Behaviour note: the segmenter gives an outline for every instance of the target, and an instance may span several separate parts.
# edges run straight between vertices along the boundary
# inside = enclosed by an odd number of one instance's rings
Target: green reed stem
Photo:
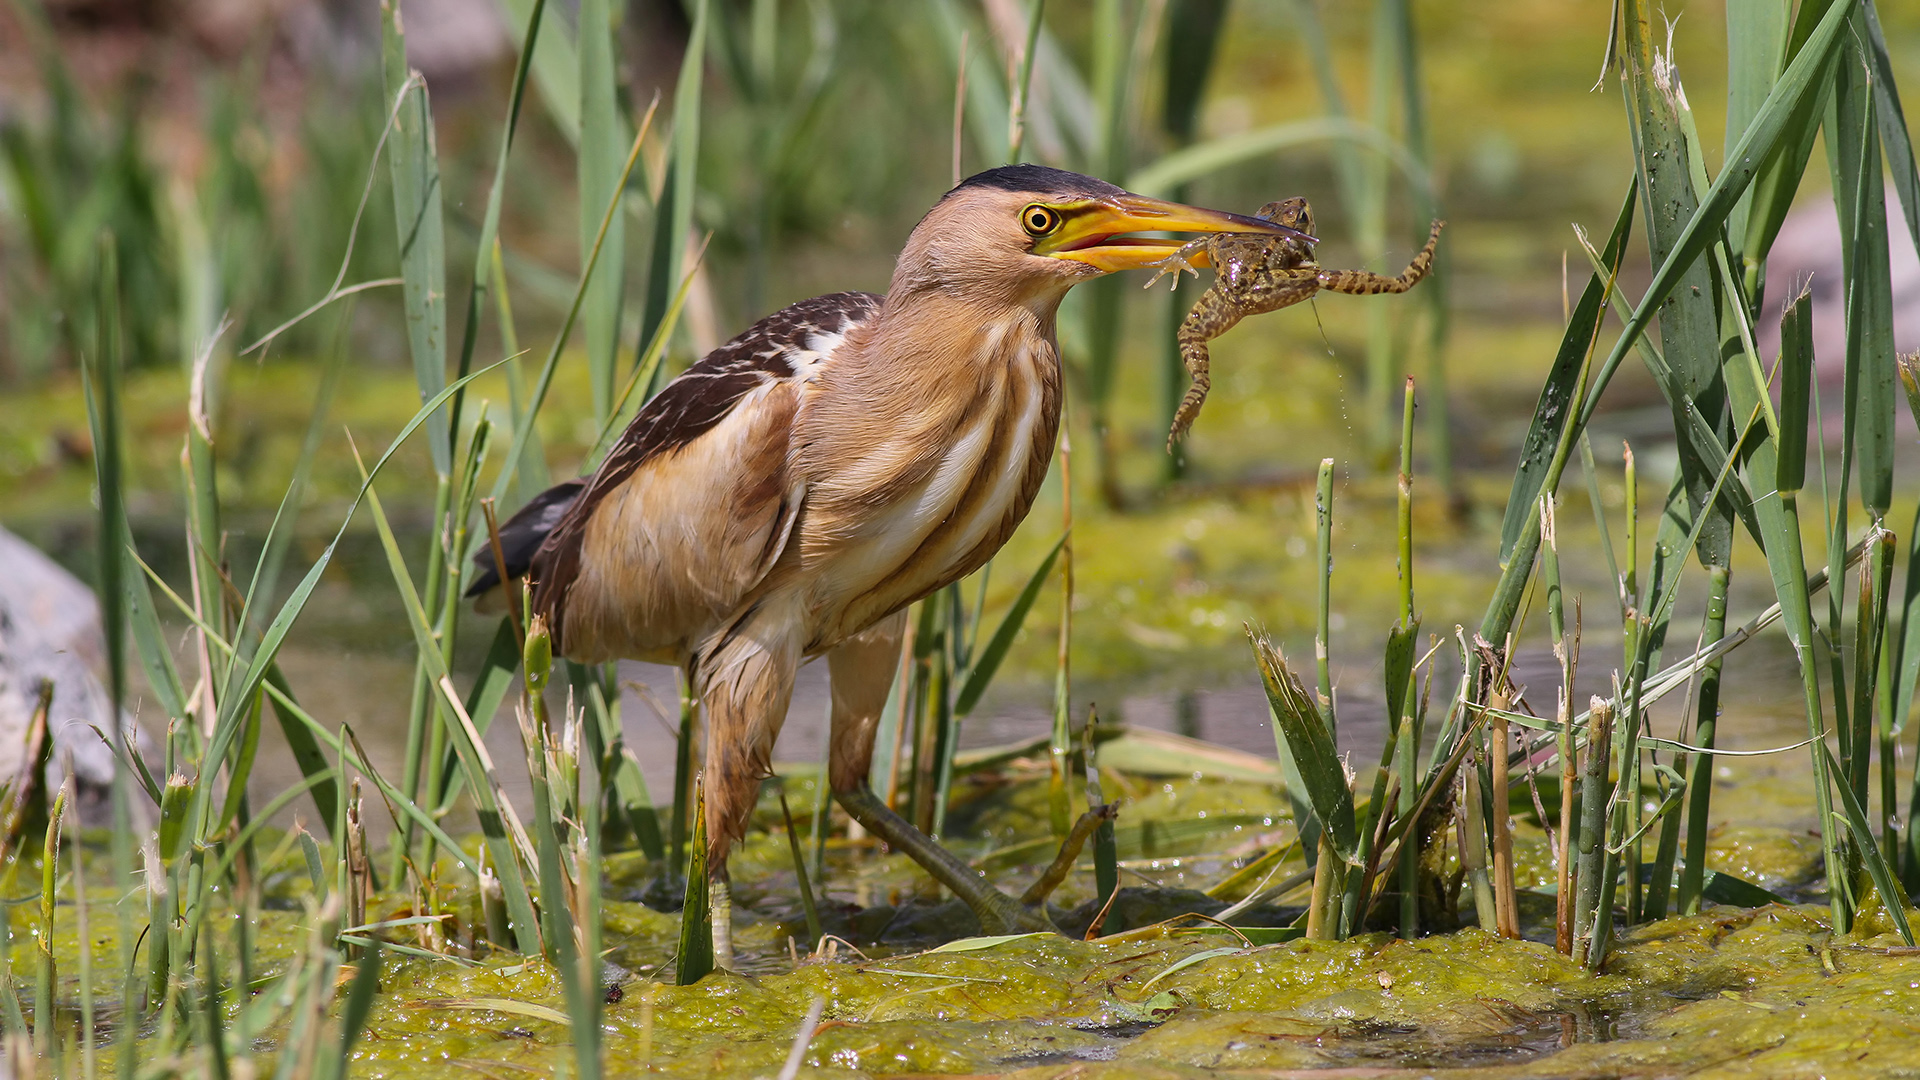
[[[1703,750],[1692,758],[1688,787],[1687,832],[1683,864],[1680,872],[1677,911],[1684,915],[1697,914],[1701,908],[1714,766],[1711,751],[1715,744],[1720,697],[1721,660],[1716,659],[1703,671],[1699,685],[1697,710],[1691,742]],[[1725,637],[1730,568],[1718,565],[1709,567],[1709,585],[1702,648],[1710,648]]]
[[[677,868],[686,862],[695,784],[694,755],[699,719],[699,702],[694,686],[683,671],[680,677],[680,718],[675,740],[675,766],[672,816],[670,825],[671,865]]]
[[[1100,908],[1104,908],[1118,888],[1117,845],[1112,817],[1104,814],[1094,833],[1093,846],[1095,869],[1096,899]],[[1083,755],[1085,774],[1085,792],[1089,809],[1097,811],[1105,804],[1098,763],[1096,738],[1097,710],[1090,705],[1086,724],[1083,729]]]
[[[1324,458],[1319,465],[1316,480],[1316,549],[1318,581],[1315,657],[1317,688],[1316,702],[1329,733],[1337,739],[1337,734],[1330,667],[1330,635],[1331,581],[1333,566],[1331,543],[1333,505],[1333,476],[1334,458]]]
[[[1412,498],[1413,436],[1416,405],[1414,379],[1406,379],[1403,407],[1401,452],[1397,494],[1398,562],[1401,606],[1399,630],[1404,634],[1417,633],[1414,597]],[[1419,710],[1414,701],[1414,676],[1409,666],[1403,704],[1389,722],[1394,725],[1397,745],[1398,773],[1397,814],[1403,821],[1412,818],[1418,793]],[[1409,940],[1418,934],[1420,844],[1417,830],[1409,830],[1399,848],[1400,936]],[[1383,807],[1376,811],[1376,816],[1385,812]]]
[[[1071,445],[1069,435],[1063,430],[1058,451],[1062,508],[1063,539],[1059,560],[1061,575],[1060,626],[1056,664],[1053,723],[1050,742],[1051,776],[1049,794],[1050,819],[1054,835],[1063,841],[1067,836],[1075,819],[1071,807],[1069,768],[1072,745],[1070,729],[1072,608],[1074,591],[1072,526],[1073,506],[1071,479]],[[1033,16],[1037,25],[1042,2]]]
[[[1029,21],[1017,79],[1010,97],[1007,164],[1018,164],[1023,150],[1025,131],[1025,119],[1035,58],[1044,25],[1047,0],[1035,0]]]
[[[1637,462],[1630,446],[1623,443],[1625,504],[1625,576],[1622,580],[1622,601],[1627,611],[1627,624],[1623,629],[1623,666],[1628,672],[1628,697],[1622,700],[1627,735],[1620,741],[1620,798],[1616,798],[1610,817],[1614,845],[1629,835],[1634,838],[1625,851],[1611,853],[1625,860],[1626,915],[1629,926],[1640,921],[1641,901],[1640,871],[1642,850],[1639,839],[1642,808],[1639,792],[1640,765],[1637,744],[1641,718],[1639,703],[1639,679],[1645,675],[1641,655],[1652,647],[1652,626],[1640,596],[1638,558],[1638,501]],[[1603,884],[1603,892],[1611,887],[1611,874]]]
[[[41,1058],[57,1060],[60,1047],[55,998],[58,987],[58,974],[53,949],[61,829],[68,800],[69,785],[63,785],[52,802],[43,845],[39,937],[36,943],[39,963],[34,1002],[34,1025],[36,1049]]]

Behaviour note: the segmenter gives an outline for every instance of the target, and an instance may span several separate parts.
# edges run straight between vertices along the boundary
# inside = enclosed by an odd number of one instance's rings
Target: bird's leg
[[[703,783],[713,946],[717,965],[733,966],[730,883],[726,860],[733,844],[743,837],[763,778],[770,775],[770,752],[788,708],[800,650],[790,636],[766,629],[769,624],[777,628],[785,613],[774,607],[762,607],[765,624],[749,621],[734,627],[693,665],[692,673],[700,690],[707,731]]]
[[[836,798],[851,816],[893,849],[904,852],[974,910],[987,934],[1053,929],[1042,904],[1028,907],[988,884],[979,873],[892,811],[868,784],[876,728],[900,665],[901,641],[906,621],[903,611],[851,637],[827,652],[832,700],[829,779]]]
[[[983,934],[995,935],[1020,932],[1056,930],[1045,910],[1044,897],[1029,907],[989,884],[982,875],[887,807],[864,782],[850,789],[834,792],[837,799],[853,818],[894,849],[905,853],[965,903],[980,920]]]

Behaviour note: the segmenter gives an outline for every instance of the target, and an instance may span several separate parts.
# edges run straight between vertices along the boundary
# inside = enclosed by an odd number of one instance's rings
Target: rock
[[[47,780],[50,791],[64,776],[63,762],[70,759],[80,784],[104,789],[115,774],[112,753],[93,729],[109,730],[111,707],[108,693],[94,673],[103,658],[104,644],[98,601],[90,589],[33,546],[0,527],[0,778],[15,776],[23,766],[26,733],[37,702],[41,680],[50,679],[55,687],[49,721],[55,746]]]

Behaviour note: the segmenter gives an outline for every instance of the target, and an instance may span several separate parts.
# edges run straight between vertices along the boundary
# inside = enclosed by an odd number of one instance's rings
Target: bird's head
[[[921,295],[930,291],[1011,304],[1056,303],[1073,284],[1119,270],[1154,267],[1180,252],[1191,236],[1143,236],[1131,234],[1199,234],[1241,232],[1289,235],[1311,244],[1313,238],[1281,222],[1192,207],[1132,193],[1095,178],[1042,166],[1026,164],[997,168],[972,176],[946,194],[916,227],[899,259],[891,292]],[[1189,262],[1205,266],[1205,254],[1195,252]]]

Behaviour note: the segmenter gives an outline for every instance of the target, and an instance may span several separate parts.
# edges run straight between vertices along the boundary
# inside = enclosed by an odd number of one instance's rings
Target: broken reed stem
[[[1117,813],[1118,804],[1105,804],[1091,808],[1080,815],[1071,828],[1051,864],[1020,898],[1020,904],[1031,907],[1042,904],[1066,880],[1085,845],[1103,823],[1111,822]]]
[[[1578,840],[1578,863],[1575,873],[1577,893],[1574,909],[1574,943],[1572,956],[1578,962],[1597,968],[1598,958],[1592,956],[1597,920],[1611,916],[1599,910],[1602,889],[1600,877],[1604,853],[1607,807],[1610,797],[1609,781],[1614,706],[1606,699],[1595,696],[1590,703],[1588,746],[1581,781],[1582,802]]]
[[[1494,691],[1489,700],[1494,711],[1491,721],[1491,813],[1492,883],[1498,931],[1501,936],[1512,939],[1520,938],[1513,863],[1513,843],[1508,809],[1510,789],[1509,750],[1509,722],[1505,714],[1510,702],[1504,691]]]
[[[1571,719],[1575,656],[1565,633],[1565,607],[1557,546],[1557,522],[1552,494],[1545,494],[1540,498],[1541,536],[1541,581],[1544,586],[1553,651],[1560,668],[1560,684],[1556,692],[1557,751],[1560,764],[1560,803],[1558,825],[1554,839],[1557,880],[1555,930],[1556,950],[1570,956],[1573,943],[1572,906],[1573,883],[1571,862],[1575,766]],[[1576,605],[1576,640],[1578,631],[1578,609]]]
[[[1324,828],[1321,832],[1313,874],[1313,884],[1305,937],[1315,940],[1331,940],[1335,935],[1336,922],[1330,909],[1333,891],[1334,864],[1339,859]]]
[[[1471,890],[1478,925],[1486,930],[1497,931],[1500,921],[1488,870],[1488,837],[1480,778],[1481,762],[1470,761],[1460,770],[1462,789],[1459,801],[1459,826],[1462,865]]]

